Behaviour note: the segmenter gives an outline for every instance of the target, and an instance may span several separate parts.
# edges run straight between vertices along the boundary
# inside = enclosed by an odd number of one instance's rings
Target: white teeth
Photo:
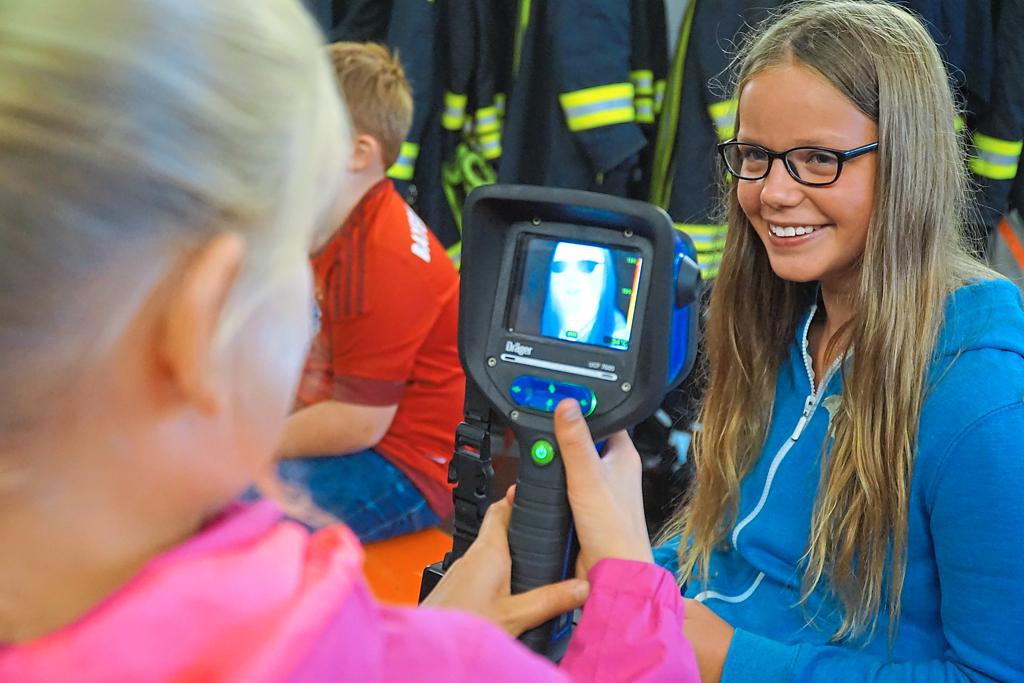
[[[800,236],[810,234],[816,230],[816,226],[783,227],[774,225],[770,225],[769,227],[772,234],[778,237],[789,237]]]

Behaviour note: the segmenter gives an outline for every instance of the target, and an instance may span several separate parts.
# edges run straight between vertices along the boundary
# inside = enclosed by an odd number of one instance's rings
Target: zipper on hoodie
[[[816,304],[804,328],[801,343],[801,352],[811,391],[805,401],[804,409],[790,438],[790,442],[796,442],[799,438],[817,407],[831,379],[841,362],[842,356],[836,359],[830,365],[816,388],[815,383],[811,357],[808,348],[808,337],[809,328],[816,312]]]
[[[807,424],[811,415],[813,414],[816,404],[815,394],[812,393],[805,401],[804,409],[799,419],[793,432],[790,437],[790,442],[796,442],[799,438]]]
[[[805,400],[803,410],[790,437],[779,449],[773,457],[760,499],[754,509],[741,521],[736,525],[731,536],[732,544],[734,549],[738,547],[738,539],[740,532],[758,516],[766,503],[776,473],[789,451],[798,440],[820,404],[827,387],[841,363],[842,355],[829,366],[816,389],[811,359],[808,350],[808,331],[817,309],[816,304],[812,309],[803,330],[801,340],[801,351],[810,388],[810,393]],[[737,596],[728,596],[712,591],[705,591],[700,595],[704,599],[717,599],[734,603],[743,602],[753,594],[764,578],[764,572],[760,572],[749,588]]]
[[[817,306],[815,305],[812,309],[802,334],[801,345],[802,354],[811,392],[805,400],[804,408],[790,437],[779,449],[773,457],[761,496],[756,506],[734,529],[732,536],[733,548],[737,547],[739,534],[762,510],[769,494],[776,472],[791,448],[799,439],[820,404],[827,386],[840,365],[842,356],[836,359],[830,366],[816,388],[814,384],[814,376],[808,346],[807,336],[810,325],[813,320]]]

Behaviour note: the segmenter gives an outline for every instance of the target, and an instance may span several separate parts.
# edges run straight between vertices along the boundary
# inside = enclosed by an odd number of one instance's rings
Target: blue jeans
[[[346,455],[287,459],[279,463],[279,475],[283,481],[309,494],[317,507],[344,522],[365,542],[377,541],[435,526],[441,521],[420,492],[399,469],[379,453],[370,449]]]

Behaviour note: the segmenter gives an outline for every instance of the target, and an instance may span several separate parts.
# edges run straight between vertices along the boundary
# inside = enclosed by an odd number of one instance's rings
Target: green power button
[[[536,463],[543,466],[551,463],[554,458],[555,450],[552,444],[546,440],[541,439],[534,442],[531,448],[531,456]]]

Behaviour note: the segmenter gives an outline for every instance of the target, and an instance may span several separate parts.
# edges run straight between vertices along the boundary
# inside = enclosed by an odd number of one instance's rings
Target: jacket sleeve
[[[647,563],[606,560],[595,565],[589,576],[592,588],[579,625],[572,638],[561,668],[574,680],[699,682],[699,675],[692,647],[682,634],[684,605],[673,576],[667,571]]]
[[[555,49],[554,67],[558,70],[559,100],[567,127],[585,151],[595,174],[605,174],[636,155],[646,144],[646,138],[637,123],[635,103],[636,89],[630,77],[631,55],[631,26],[630,3],[613,0],[558,0],[552,4],[556,35],[552,37]]]
[[[870,680],[876,683],[1007,681],[1024,681],[1024,584],[1020,579],[1020,569],[1024,564],[1024,546],[1019,542],[1024,524],[1024,454],[1018,439],[1024,432],[1024,403],[1015,403],[983,416],[950,445],[924,500],[931,514],[930,529],[933,538],[941,588],[941,619],[948,648],[941,660],[893,662],[846,647],[784,644],[737,628],[723,671],[722,683],[741,681],[772,682],[818,680]]]
[[[492,625],[463,614],[433,610],[391,610],[392,614],[404,614],[403,631],[394,642],[389,659],[394,666],[398,657],[407,661],[409,653],[423,656],[429,670],[420,669],[426,680],[470,681],[485,680],[491,683],[511,683],[534,682],[571,683],[582,681],[699,683],[699,675],[692,649],[682,634],[684,607],[671,575],[652,564],[604,559],[590,571],[591,593],[560,667],[531,652]]]

